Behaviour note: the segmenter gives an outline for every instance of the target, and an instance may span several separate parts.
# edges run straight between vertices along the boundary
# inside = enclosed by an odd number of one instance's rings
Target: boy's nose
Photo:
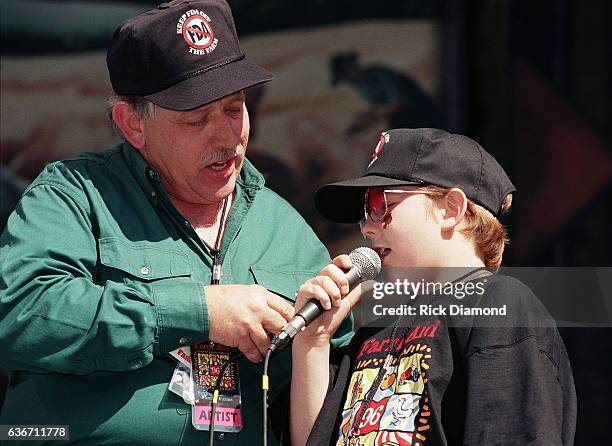
[[[371,219],[367,217],[367,219],[360,221],[360,228],[361,232],[364,236],[369,238],[374,241],[377,237],[379,233],[379,229],[380,225],[376,223],[373,223]]]

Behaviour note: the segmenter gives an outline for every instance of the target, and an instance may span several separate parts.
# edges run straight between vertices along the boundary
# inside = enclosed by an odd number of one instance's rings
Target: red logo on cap
[[[213,30],[210,23],[201,15],[193,15],[186,20],[182,28],[182,34],[185,41],[190,47],[201,50],[209,47],[215,39]]]
[[[385,143],[389,141],[389,136],[387,132],[383,132],[380,136],[379,141],[375,149],[370,162],[368,165],[368,168],[377,160],[378,156],[382,149]]]

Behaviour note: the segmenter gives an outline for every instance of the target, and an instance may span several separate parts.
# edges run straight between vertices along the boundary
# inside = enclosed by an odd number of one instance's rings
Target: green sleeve
[[[9,220],[0,240],[0,367],[11,370],[84,374],[99,370],[132,370],[148,364],[155,354],[165,353],[179,346],[178,340],[183,336],[195,341],[206,337],[207,321],[203,286],[194,283],[175,285],[134,289],[118,282],[97,283],[98,255],[95,218],[91,217],[85,195],[78,196],[57,185],[39,184],[26,192]]]
[[[354,329],[353,316],[351,312],[342,323],[334,335],[331,342],[331,347],[335,349],[343,346],[348,345],[354,334]]]

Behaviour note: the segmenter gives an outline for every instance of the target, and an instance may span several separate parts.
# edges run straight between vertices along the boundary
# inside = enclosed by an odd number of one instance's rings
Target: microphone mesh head
[[[381,270],[381,261],[379,255],[373,250],[367,247],[359,247],[352,251],[349,255],[354,267],[359,268],[361,274],[360,275],[363,280],[373,280],[378,276]]]

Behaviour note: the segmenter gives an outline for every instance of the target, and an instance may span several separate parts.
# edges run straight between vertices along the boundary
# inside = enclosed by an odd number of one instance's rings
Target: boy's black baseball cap
[[[364,191],[370,187],[402,186],[411,185],[421,186],[434,185],[448,188],[457,187],[463,190],[467,197],[488,210],[494,215],[498,217],[504,197],[517,190],[497,161],[476,142],[465,136],[431,128],[419,129],[394,129],[382,133],[366,172],[363,176],[322,186],[316,193],[315,201],[318,211],[327,219],[341,223],[355,223],[363,218]]]
[[[114,33],[107,52],[107,64],[114,93],[121,95],[139,95],[162,107],[175,110],[188,110],[211,102],[256,84],[268,81],[273,78],[271,73],[246,59],[240,47],[231,11],[225,0],[175,0],[168,3],[162,3],[157,8],[140,14],[121,23]]]

